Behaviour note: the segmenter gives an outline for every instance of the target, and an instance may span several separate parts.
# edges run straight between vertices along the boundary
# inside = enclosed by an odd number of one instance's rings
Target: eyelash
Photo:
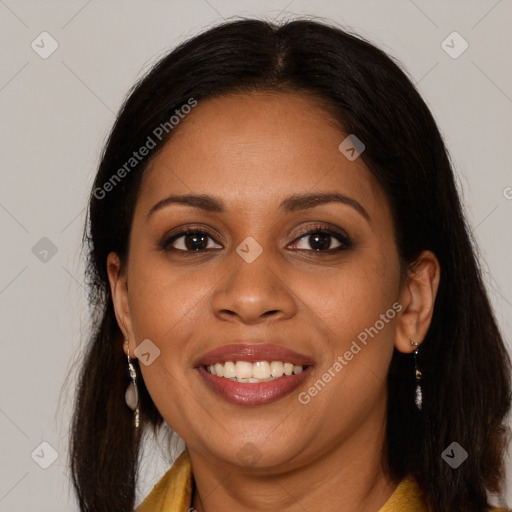
[[[310,252],[319,255],[329,255],[353,248],[353,244],[349,236],[344,233],[325,228],[324,226],[319,225],[315,226],[311,226],[305,231],[300,233],[294,241],[311,235],[318,234],[328,235],[337,240],[341,245],[333,249],[324,250],[304,249],[297,249],[295,250]],[[178,239],[188,235],[205,235],[217,243],[210,233],[205,230],[197,228],[184,228],[178,233],[169,238],[165,239],[161,244],[161,249],[166,252],[179,253],[185,256],[192,256],[205,253],[213,249],[191,250],[176,249],[171,247],[172,243]]]

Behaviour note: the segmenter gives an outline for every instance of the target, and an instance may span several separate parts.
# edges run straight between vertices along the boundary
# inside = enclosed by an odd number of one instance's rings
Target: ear
[[[421,344],[426,335],[432,319],[435,301],[440,279],[440,265],[435,254],[430,251],[424,250],[418,257],[412,265],[400,291],[399,301],[403,308],[397,322],[397,329],[395,341],[395,348],[399,351],[405,353],[412,353],[417,347],[411,346],[410,342],[415,341]]]
[[[113,304],[118,325],[123,334],[124,338],[128,338],[129,343],[130,355],[132,359],[137,358],[133,356],[136,346],[135,338],[133,334],[132,324],[128,296],[128,286],[127,282],[126,271],[119,257],[115,252],[110,252],[107,258],[107,270]],[[122,346],[126,354],[128,354],[126,343]]]

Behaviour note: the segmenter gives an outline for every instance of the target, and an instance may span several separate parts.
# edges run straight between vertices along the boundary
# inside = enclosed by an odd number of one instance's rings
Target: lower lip
[[[309,366],[302,372],[296,375],[284,376],[271,381],[258,383],[242,383],[229,380],[223,377],[212,376],[203,366],[198,368],[199,373],[209,386],[215,392],[228,402],[237,405],[260,405],[274,402],[291,393],[305,380],[312,371],[313,367]]]

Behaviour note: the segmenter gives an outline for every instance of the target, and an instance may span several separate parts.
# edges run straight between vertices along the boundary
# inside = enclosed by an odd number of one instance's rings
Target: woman
[[[502,491],[507,430],[505,422],[511,399],[510,362],[486,294],[446,150],[431,113],[403,71],[380,50],[358,37],[315,21],[297,20],[278,26],[263,21],[247,20],[225,23],[191,39],[161,60],[132,90],[108,139],[90,198],[88,230],[90,294],[97,315],[78,390],[71,443],[73,480],[82,510],[133,510],[142,431],[168,424],[187,444],[183,453],[138,510],[144,511],[284,510],[480,512],[491,509],[490,497]]]

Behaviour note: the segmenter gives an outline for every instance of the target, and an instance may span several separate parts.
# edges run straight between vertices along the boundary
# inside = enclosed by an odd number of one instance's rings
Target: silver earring
[[[418,369],[417,358],[419,351],[417,347],[414,352],[415,377],[416,381],[415,399],[415,403],[419,411],[422,409],[422,390],[421,388],[422,372]],[[413,346],[418,347],[421,344],[417,342],[410,339],[410,345]]]
[[[134,424],[137,429],[139,426],[139,399],[136,379],[137,379],[136,372],[131,360],[130,355],[128,340],[128,338],[125,338],[125,345],[127,349],[128,368],[131,379],[131,381],[126,390],[125,395],[125,401],[127,405],[134,413]]]

